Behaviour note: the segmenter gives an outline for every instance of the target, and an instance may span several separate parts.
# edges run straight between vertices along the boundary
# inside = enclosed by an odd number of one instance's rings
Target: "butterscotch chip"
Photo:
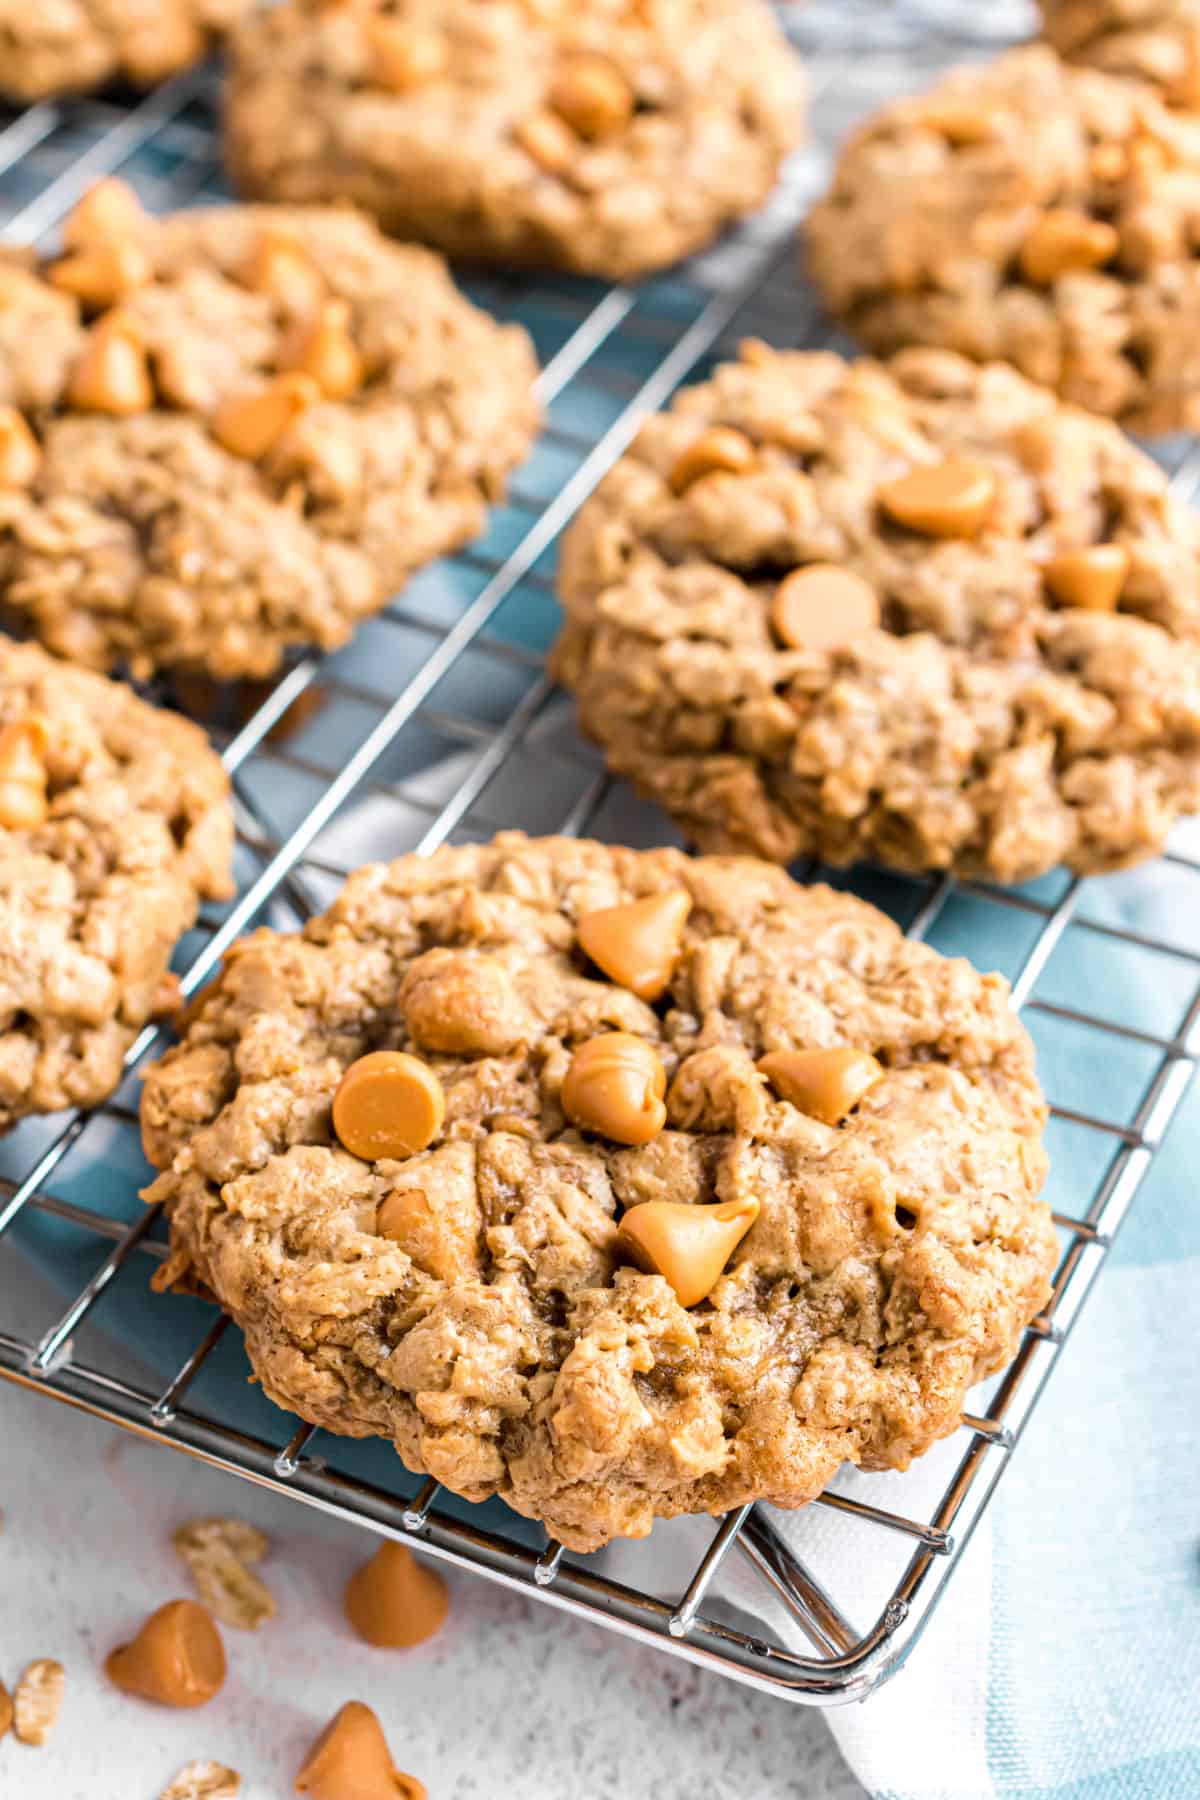
[[[145,345],[137,329],[130,321],[115,314],[108,314],[93,327],[71,377],[67,392],[68,404],[77,411],[124,417],[147,411],[154,403],[154,392]]]
[[[655,1001],[667,990],[680,952],[684,928],[691,909],[691,895],[678,888],[650,895],[641,899],[582,915],[577,922],[578,941],[586,953],[608,976],[646,1001]]]
[[[19,1679],[12,1697],[12,1723],[16,1737],[27,1746],[42,1746],[47,1742],[56,1724],[64,1693],[65,1675],[63,1665],[55,1659],[41,1658],[28,1665]]]
[[[957,103],[950,97],[942,98],[935,96],[920,106],[919,122],[957,146],[976,145],[1002,136],[1007,115],[998,109]]]
[[[63,9],[41,4],[23,5],[7,0],[0,37],[0,92],[25,103],[90,92],[121,82],[149,88],[204,56],[212,43],[251,10],[255,0],[107,0],[104,5]]]
[[[806,263],[828,306],[871,351],[884,354],[919,345],[968,355],[986,365],[1005,360],[1073,405],[1118,418],[1133,432],[1193,431],[1200,422],[1200,384],[1192,354],[1199,140],[1189,117],[1164,104],[1174,84],[1164,70],[1139,69],[1140,52],[1120,74],[1075,66],[1040,43],[949,73],[925,99],[893,101],[855,133],[838,162],[828,196],[811,209],[805,224]],[[923,109],[946,107],[969,116],[1001,110],[1009,120],[1003,132],[984,145],[947,140],[938,154],[926,133],[912,129]],[[1115,39],[1178,45],[1174,71],[1187,86],[1200,66],[1180,32],[1157,29],[1158,0],[1113,0],[1132,28]],[[1082,1],[1075,12],[1097,16],[1109,0]]]
[[[21,414],[11,407],[0,406],[0,488],[24,488],[32,484],[41,462],[41,452],[36,438]]]
[[[48,815],[46,750],[48,738],[45,720],[35,715],[0,726],[0,825],[8,829],[33,829],[44,824]]]
[[[346,1069],[333,1099],[332,1125],[343,1147],[365,1160],[404,1159],[424,1150],[440,1132],[445,1112],[445,1097],[439,1078],[429,1066],[405,1052],[377,1051],[360,1058]]]
[[[849,1048],[774,1051],[760,1059],[757,1066],[782,1098],[825,1124],[839,1125],[883,1075],[882,1064],[870,1053]]]
[[[627,9],[607,0],[547,0],[541,5],[481,5],[481,0],[438,0],[438,5],[333,9],[287,0],[256,17],[236,38],[228,88],[227,147],[234,180],[246,195],[270,201],[348,200],[365,208],[397,239],[418,238],[468,260],[561,267],[621,280],[669,265],[716,237],[727,223],[760,205],[802,129],[803,73],[765,0],[694,0]]]
[[[1117,230],[1109,223],[1067,209],[1055,208],[1040,217],[1022,244],[1020,258],[1022,270],[1031,281],[1047,285],[1065,274],[1100,267],[1116,254],[1120,242]]]
[[[880,626],[880,603],[874,589],[861,577],[836,565],[814,564],[793,572],[779,585],[772,608],[772,622],[777,635],[784,644],[797,649],[832,650]]]
[[[265,226],[256,233],[250,250],[237,269],[238,278],[252,291],[267,294],[283,311],[306,319],[316,313],[326,295],[326,284],[321,271],[294,234],[277,227]]]
[[[158,1800],[237,1800],[241,1793],[241,1780],[238,1772],[216,1761],[193,1761],[184,1766],[161,1791]]]
[[[108,1678],[123,1691],[168,1707],[188,1709],[206,1705],[224,1685],[226,1665],[223,1643],[209,1612],[202,1606],[186,1599],[167,1603],[147,1618],[134,1639],[111,1652],[103,1665]]]
[[[329,399],[344,399],[358,390],[364,379],[364,361],[354,342],[349,329],[351,313],[348,303],[339,299],[323,302],[314,318],[298,322],[281,344],[277,365],[282,369],[299,371],[311,377]]]
[[[145,284],[151,277],[152,265],[146,250],[132,238],[106,242],[101,240],[88,245],[51,266],[46,277],[53,286],[76,297],[88,308],[100,310],[114,305]]]
[[[232,395],[218,407],[211,420],[212,433],[217,442],[234,455],[257,461],[272,451],[301,416],[321,398],[321,390],[311,375],[295,372],[278,376],[253,393]]]
[[[13,1720],[13,1706],[12,1699],[4,1683],[0,1680],[0,1738],[4,1737],[11,1727]]]
[[[1062,605],[1094,611],[1112,611],[1116,607],[1130,567],[1129,552],[1120,544],[1101,544],[1060,552],[1049,559],[1044,568],[1046,586],[1053,598]]]
[[[578,142],[564,120],[557,114],[540,108],[519,120],[513,129],[514,139],[544,171],[554,174],[562,174],[571,167],[578,154]]]
[[[1058,1251],[1052,1220],[1041,1201],[1043,1108],[1031,1048],[1002,981],[908,941],[889,919],[843,892],[800,884],[765,862],[507,835],[359,871],[328,913],[292,936],[260,931],[244,940],[182,1040],[148,1071],[142,1104],[144,1145],[161,1174],[146,1198],[165,1207],[174,1249],[244,1331],[251,1364],[276,1402],[321,1427],[398,1445],[408,1466],[477,1501],[498,1495],[574,1549],[648,1532],[656,1516],[725,1511],[757,1498],[795,1507],[823,1490],[846,1456],[874,1468],[902,1465],[954,1428],[980,1370],[1000,1368],[1046,1295]],[[331,1075],[372,1041],[408,1042],[403,994],[410,970],[478,957],[500,967],[528,1008],[528,1031],[496,1054],[445,1054],[446,1127],[419,1157],[389,1164],[349,1156],[322,1126]],[[578,917],[673,891],[692,901],[668,999],[653,1007],[579,954]],[[776,1098],[755,1062],[782,1043],[887,1044],[886,1088],[827,1131]],[[669,1279],[641,1272],[624,1246],[634,1221],[653,1203],[683,1208],[711,1254],[716,1208],[760,1216],[730,1255],[717,1240],[710,1313],[688,1315]],[[625,1104],[666,1107],[666,1116],[623,1136],[570,1122],[571,1069],[581,1043],[611,1059],[622,1035],[637,1042]],[[920,1215],[920,1230],[897,1232],[897,1203]]]
[[[437,78],[447,65],[447,49],[445,41],[440,34],[420,28],[401,20],[378,16],[366,18],[363,27],[370,55],[370,78],[377,85],[395,94],[404,94]]]
[[[590,1040],[575,1051],[562,1085],[561,1100],[564,1112],[574,1124],[620,1143],[632,1145],[646,1144],[660,1132],[667,1118],[663,1102],[666,1086],[665,1070],[654,1048],[644,1039],[625,1032],[610,1032]]]
[[[877,491],[878,503],[895,523],[936,538],[973,537],[986,521],[995,496],[995,478],[989,467],[953,456],[935,465],[917,467],[904,476],[883,484]]]
[[[395,1769],[378,1717],[366,1704],[351,1700],[340,1709],[312,1746],[296,1779],[296,1791],[313,1794],[315,1800],[428,1800],[423,1784]]]
[[[563,118],[576,134],[588,140],[603,140],[617,135],[625,129],[633,115],[634,95],[629,83],[617,68],[603,57],[590,54],[577,54],[564,59],[557,71],[549,91],[548,100],[551,110]]]
[[[244,1630],[256,1630],[276,1614],[275,1597],[249,1566],[262,1560],[270,1546],[266,1536],[256,1528],[236,1519],[211,1518],[193,1521],[176,1529],[172,1538],[173,1545],[190,1570],[202,1603],[223,1623]]]
[[[742,474],[754,465],[756,454],[754,445],[745,434],[727,427],[713,426],[700,433],[675,460],[670,473],[670,484],[675,493],[682,494],[695,482],[709,475],[721,473]]]
[[[622,1218],[617,1236],[617,1249],[646,1272],[661,1274],[674,1290],[681,1306],[691,1308],[709,1296],[724,1271],[731,1254],[752,1227],[761,1209],[758,1199],[748,1198],[712,1205],[696,1205],[665,1201],[650,1201],[629,1209]]]
[[[94,184],[81,198],[63,221],[62,236],[65,246],[83,249],[110,246],[123,241],[135,241],[151,222],[134,189],[127,183],[117,177],[108,177]]]
[[[435,1635],[445,1621],[450,1601],[445,1581],[432,1569],[417,1560],[405,1546],[386,1540],[369,1560],[356,1571],[345,1589],[344,1608],[349,1622],[360,1637],[373,1646],[384,1648],[409,1648]]]

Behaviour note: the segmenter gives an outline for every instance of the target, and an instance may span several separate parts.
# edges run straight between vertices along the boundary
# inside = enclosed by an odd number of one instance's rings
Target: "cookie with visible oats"
[[[802,127],[803,87],[799,66],[764,0],[392,0],[288,1],[249,20],[235,37],[226,116],[226,148],[235,182],[248,196],[292,203],[349,198],[398,236],[422,239],[458,257],[570,269],[623,279],[668,265],[708,243],[730,222],[761,204]]]
[[[67,222],[65,255],[39,262],[15,253],[0,262],[0,599],[61,655],[101,668],[124,663],[140,676],[169,665],[224,678],[271,675],[291,646],[338,647],[416,568],[477,534],[536,430],[535,357],[522,329],[498,324],[465,301],[436,254],[387,242],[367,220],[349,211],[223,207],[151,219],[118,182],[95,188]]]
[[[1137,77],[1151,82],[1171,105],[1194,109],[1200,102],[1200,0],[1039,0],[1045,38],[1066,58],[1117,74]]]
[[[149,89],[202,59],[213,45],[251,6],[255,0],[53,0],[31,5],[21,0],[0,0],[0,93],[26,103],[92,90],[117,81]]]
[[[1200,807],[1200,529],[1192,512],[1170,496],[1163,473],[1111,423],[1065,406],[1005,365],[979,366],[950,352],[908,350],[885,364],[753,345],[650,421],[583,509],[564,540],[558,588],[568,618],[554,662],[612,767],[665,807],[700,849],[750,851],[784,862],[809,854],[840,865],[865,857],[908,869],[949,869],[1020,882],[1061,863],[1084,873],[1120,867],[1159,850],[1175,819]]]
[[[98,1104],[118,1086],[125,1054],[145,1022],[173,999],[166,969],[178,939],[194,922],[200,900],[231,893],[232,814],[225,770],[198,728],[176,715],[157,711],[116,681],[55,661],[37,646],[0,638],[0,1130],[31,1113]]]
[[[806,228],[808,267],[831,309],[871,350],[888,351],[915,344],[950,348],[982,360],[1003,357],[1071,402],[1120,419],[1130,430],[1157,434],[1200,425],[1200,267],[1193,250],[1200,232],[1200,113],[1171,110],[1146,83],[1064,63],[1048,47],[1013,50],[985,67],[957,71],[926,96],[891,103],[854,135],[840,157],[829,193],[811,212]]]
[[[336,1433],[389,1438],[407,1466],[476,1501],[497,1494],[577,1549],[648,1532],[655,1516],[722,1511],[758,1497],[795,1507],[819,1494],[842,1462],[899,1468],[957,1426],[971,1384],[1006,1361],[1047,1295],[1056,1242],[1041,1188],[1044,1111],[1029,1043],[1002,980],[909,941],[875,908],[824,887],[801,888],[771,864],[520,836],[359,870],[329,912],[292,937],[261,931],[240,943],[174,1049],[148,1072],[141,1111],[144,1147],[161,1174],[146,1197],[166,1204],[174,1252],[240,1324],[256,1374],[275,1402]],[[440,1098],[432,1113],[410,1103],[433,1088]]]

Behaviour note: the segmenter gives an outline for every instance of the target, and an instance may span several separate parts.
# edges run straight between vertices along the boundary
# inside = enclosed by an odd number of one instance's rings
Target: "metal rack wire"
[[[39,1256],[63,1287],[62,1310],[33,1338],[6,1331],[0,1299],[0,1375],[383,1533],[754,1684],[812,1705],[861,1698],[902,1663],[954,1571],[1191,1077],[1200,1048],[1200,946],[1143,933],[1090,912],[1088,885],[1056,876],[1022,890],[862,872],[853,884],[901,917],[910,933],[968,949],[984,932],[1007,945],[1016,998],[1033,1027],[1095,1035],[1122,1072],[1103,1116],[1062,1097],[1052,1128],[1062,1135],[1055,1203],[1063,1249],[1050,1304],[955,1441],[948,1477],[930,1507],[900,1511],[876,1502],[869,1477],[840,1481],[816,1504],[898,1554],[865,1628],[808,1559],[803,1531],[750,1506],[701,1527],[688,1577],[665,1590],[652,1546],[576,1558],[497,1504],[472,1509],[378,1458],[260,1406],[249,1420],[236,1386],[246,1369],[224,1320],[187,1301],[154,1301],[156,1345],[168,1330],[171,1369],[136,1379],[118,1372],[93,1324],[130,1335],[152,1259],[164,1254],[158,1219],[135,1202],[141,1165],[132,1081],[93,1114],[26,1123],[0,1145],[0,1231]],[[836,14],[814,4],[795,19],[812,57],[816,143],[791,169],[773,207],[718,251],[640,289],[494,277],[467,284],[497,314],[524,320],[542,351],[547,433],[482,542],[419,578],[338,657],[299,660],[242,724],[227,716],[245,696],[230,696],[207,717],[236,783],[241,895],[227,911],[209,909],[178,963],[187,994],[204,982],[233,938],[262,917],[290,925],[321,904],[349,861],[489,836],[501,824],[654,841],[668,835],[663,819],[610,784],[594,754],[569,734],[541,670],[553,619],[551,557],[556,536],[647,411],[746,332],[792,343],[825,341],[812,300],[798,285],[791,242],[796,220],[822,176],[826,151],[858,112],[980,43],[930,25],[932,0],[885,6],[850,2]],[[200,70],[127,107],[101,100],[35,107],[0,120],[0,186],[10,239],[40,239],[94,178],[118,169],[158,208],[221,194],[212,127],[213,74]],[[1108,953],[1139,955],[1169,969],[1170,1018],[1110,1020],[1060,997],[1047,973],[1068,934],[1091,959],[1099,983]],[[1189,495],[1200,482],[1200,450],[1178,445],[1172,475]],[[1023,23],[1022,11],[987,8],[988,41]],[[1200,900],[1200,860],[1177,852],[1170,866]],[[160,1030],[147,1027],[129,1055],[131,1067],[159,1047]],[[1064,1061],[1042,1051],[1051,1096]],[[757,1582],[761,1603],[745,1603],[745,1581]]]

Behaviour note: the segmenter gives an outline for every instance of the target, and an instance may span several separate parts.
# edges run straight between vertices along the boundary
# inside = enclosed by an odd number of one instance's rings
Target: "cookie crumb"
[[[29,1664],[20,1678],[12,1698],[13,1726],[17,1737],[22,1743],[32,1746],[43,1746],[53,1731],[62,1702],[65,1675],[62,1664],[53,1659],[41,1658]]]
[[[195,1760],[183,1767],[161,1791],[158,1800],[236,1800],[241,1791],[241,1780],[238,1772],[218,1762],[209,1760]]]
[[[254,1631],[276,1614],[276,1601],[268,1588],[248,1565],[261,1561],[269,1550],[269,1541],[264,1534],[246,1522],[232,1519],[211,1518],[192,1521],[176,1529],[172,1539],[175,1549],[188,1566],[201,1599],[221,1622],[241,1630]]]

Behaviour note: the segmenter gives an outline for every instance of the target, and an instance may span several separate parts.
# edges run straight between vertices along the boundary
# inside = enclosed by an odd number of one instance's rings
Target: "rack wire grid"
[[[1200,1049],[1200,946],[1148,935],[1090,912],[1088,885],[1060,874],[1020,890],[863,870],[836,879],[886,906],[912,933],[951,951],[998,950],[1036,1037],[1051,1098],[1052,1195],[1062,1250],[1051,1301],[948,1448],[932,1505],[901,1510],[879,1503],[878,1479],[846,1471],[818,1503],[849,1536],[834,1571],[870,1562],[877,1589],[851,1606],[808,1554],[812,1508],[787,1520],[763,1507],[660,1527],[649,1542],[578,1558],[497,1502],[474,1507],[406,1474],[387,1446],[352,1444],[290,1421],[249,1389],[239,1337],[198,1300],[148,1298],[145,1277],[164,1250],[161,1221],[136,1198],[148,1174],[137,1143],[134,1065],[161,1046],[161,1029],[147,1028],[133,1047],[123,1088],[93,1114],[27,1121],[0,1144],[0,1226],[7,1283],[31,1254],[62,1291],[61,1311],[30,1337],[0,1328],[0,1375],[313,1505],[772,1692],[814,1705],[862,1698],[901,1665],[948,1584],[1185,1090]],[[487,836],[504,825],[652,842],[671,836],[664,818],[609,782],[541,673],[554,622],[551,553],[562,528],[650,410],[748,331],[790,344],[830,341],[795,269],[794,227],[848,124],[887,94],[920,86],[948,61],[1019,34],[1028,22],[1020,7],[959,8],[960,31],[946,5],[849,3],[796,9],[791,26],[811,65],[814,133],[769,209],[716,251],[639,288],[495,275],[465,283],[495,314],[524,321],[542,353],[546,433],[481,543],[423,573],[339,655],[297,660],[267,696],[224,690],[205,715],[236,785],[240,898],[205,913],[176,962],[189,995],[210,976],[231,941],[259,918],[291,927],[322,903],[353,862]],[[214,134],[215,77],[211,69],[186,73],[147,98],[38,105],[0,118],[0,184],[7,240],[43,240],[90,181],[119,170],[155,209],[222,197]],[[1061,985],[1056,954],[1067,940],[1089,970],[1088,997],[1104,993],[1114,956],[1162,999],[1162,1010],[1131,1023],[1088,1011]],[[1106,1116],[1072,1078],[1074,1048],[1082,1040],[1104,1048]],[[1195,918],[1200,858],[1178,849],[1168,859]],[[1188,495],[1200,482],[1200,449],[1176,444],[1172,479]],[[128,1373],[131,1342],[145,1360]],[[180,704],[167,685],[154,698]]]

